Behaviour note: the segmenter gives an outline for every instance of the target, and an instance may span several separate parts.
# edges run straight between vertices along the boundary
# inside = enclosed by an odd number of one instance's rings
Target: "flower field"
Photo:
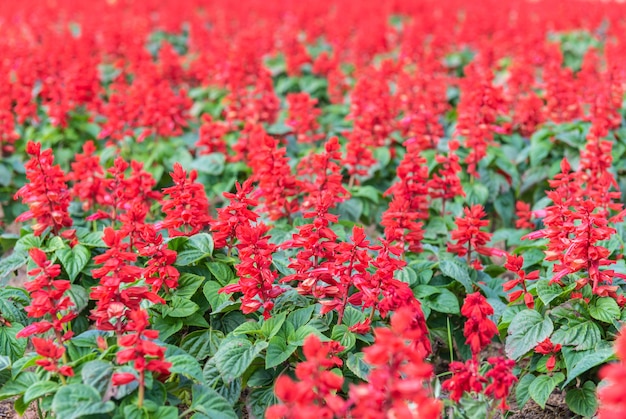
[[[626,336],[619,335],[626,316],[626,118],[626,4],[580,0],[369,0],[305,1],[281,0],[4,0],[0,6],[0,399],[18,414],[36,418],[355,419],[455,418],[471,419],[573,417],[623,418],[626,411]]]

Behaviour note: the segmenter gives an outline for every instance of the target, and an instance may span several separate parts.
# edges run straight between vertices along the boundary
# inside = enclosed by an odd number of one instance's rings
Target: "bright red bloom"
[[[556,363],[556,355],[561,349],[561,344],[556,344],[556,345],[551,342],[550,338],[547,338],[535,347],[535,352],[541,354],[546,355],[550,355],[550,356],[546,363],[546,367],[548,371],[552,371],[555,367]]]
[[[169,199],[161,200],[162,210],[167,215],[159,227],[167,229],[170,237],[183,236],[192,236],[208,226],[211,221],[209,214],[209,206],[203,184],[195,182],[197,178],[197,172],[193,169],[189,174],[189,179],[187,179],[187,174],[179,163],[174,163],[174,170],[170,174],[175,185],[164,189],[163,192]]]
[[[408,307],[399,309],[391,318],[391,328],[382,327],[375,329],[375,344],[364,349],[365,355],[364,360],[373,367],[368,377],[368,383],[350,387],[350,401],[353,405],[350,411],[350,418],[378,418],[383,419],[391,417],[415,417],[434,418],[440,415],[442,408],[441,402],[433,398],[428,385],[433,373],[432,366],[425,361],[423,353],[416,351],[409,343],[421,333],[413,327],[413,311]]]
[[[335,393],[341,390],[344,378],[328,370],[342,365],[342,361],[335,355],[343,349],[336,341],[321,342],[317,336],[311,335],[305,340],[303,350],[306,360],[296,366],[295,374],[299,381],[295,381],[284,374],[277,379],[275,386],[275,392],[282,404],[272,406],[267,409],[265,416],[269,419],[331,418],[335,416],[341,416],[345,409],[345,401]]]
[[[464,335],[466,338],[466,342],[470,347],[475,360],[479,353],[490,343],[492,339],[498,332],[497,327],[493,321],[488,316],[493,315],[494,311],[492,307],[480,293],[477,292],[472,294],[468,294],[461,309],[461,314],[467,318],[464,328]]]
[[[475,205],[473,206],[464,208],[464,217],[456,217],[457,228],[451,232],[451,239],[456,241],[456,243],[448,243],[447,247],[449,252],[454,253],[461,257],[466,256],[468,263],[472,260],[472,251],[488,256],[496,255],[503,256],[504,252],[485,246],[491,240],[491,234],[481,229],[489,225],[489,220],[481,220],[487,216],[482,205]],[[474,261],[474,267],[482,268],[478,259]]]
[[[517,219],[515,224],[516,228],[523,229],[535,229],[535,224],[531,221],[532,213],[530,205],[522,201],[516,201],[516,213]]]
[[[508,409],[507,400],[512,387],[518,380],[516,376],[512,372],[515,365],[515,361],[508,359],[497,357],[492,357],[487,360],[492,365],[492,369],[485,374],[485,378],[491,379],[491,381],[484,390],[485,394],[492,397],[497,400],[500,399],[500,408],[504,410]]]
[[[257,220],[258,214],[247,207],[254,207],[258,204],[258,200],[247,197],[251,194],[253,187],[252,180],[248,179],[242,184],[236,183],[237,193],[224,192],[223,196],[231,201],[229,204],[217,210],[218,214],[217,220],[211,222],[211,228],[216,249],[220,249],[228,246],[230,250],[233,246],[237,228],[242,225],[247,225]]]
[[[243,293],[241,309],[244,314],[252,313],[263,307],[263,315],[266,320],[271,316],[271,310],[274,305],[273,300],[287,290],[274,284],[278,277],[278,273],[270,269],[272,265],[272,255],[276,250],[277,246],[269,243],[269,238],[266,234],[270,228],[261,223],[254,226],[243,224],[236,229],[238,255],[240,261],[236,266],[236,270],[239,277],[238,283],[229,285],[221,289],[219,293],[228,293],[239,292]]]
[[[598,394],[599,407],[598,414],[598,419],[618,419],[623,417],[623,412],[626,411],[626,394],[624,391],[626,384],[626,336],[622,331],[615,342],[615,351],[618,358],[619,362],[604,366],[599,373],[601,379],[609,381],[607,385],[599,389]]]
[[[478,372],[478,362],[474,359],[470,359],[464,363],[456,361],[450,363],[450,371],[454,374],[451,378],[443,382],[442,389],[450,392],[450,397],[453,401],[458,402],[465,392],[482,392],[484,384],[489,381]]]
[[[539,269],[528,274],[522,269],[523,263],[523,256],[507,255],[507,262],[505,266],[508,270],[515,273],[517,277],[508,281],[503,284],[503,291],[508,292],[517,286],[521,286],[522,290],[516,290],[509,293],[508,297],[510,302],[517,300],[522,295],[524,295],[524,300],[528,308],[534,308],[534,298],[531,293],[528,292],[526,288],[526,280],[537,280],[539,277]]]
[[[293,129],[296,137],[296,141],[303,143],[313,143],[322,139],[325,135],[318,133],[319,127],[317,119],[321,114],[321,110],[316,108],[317,100],[312,98],[306,93],[291,93],[286,96],[288,107],[288,115],[285,124]]]
[[[29,205],[29,210],[17,217],[16,221],[21,222],[34,218],[36,222],[32,228],[35,236],[40,236],[47,228],[51,228],[53,234],[57,235],[65,227],[71,226],[73,222],[69,215],[68,210],[70,199],[70,192],[65,180],[65,175],[59,165],[53,165],[54,157],[51,149],[41,151],[41,144],[29,141],[26,147],[26,152],[31,156],[29,161],[25,164],[26,176],[29,182],[20,188],[15,195],[14,199],[21,198],[23,203]]]

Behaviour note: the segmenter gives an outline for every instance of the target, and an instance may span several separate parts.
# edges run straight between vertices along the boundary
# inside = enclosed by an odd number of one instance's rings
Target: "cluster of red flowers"
[[[35,262],[37,267],[27,273],[31,276],[36,276],[33,280],[25,284],[25,288],[31,293],[31,304],[25,308],[30,318],[42,319],[24,328],[16,335],[18,338],[31,336],[35,334],[44,334],[50,330],[54,330],[54,338],[46,338],[32,337],[32,342],[36,352],[41,358],[36,361],[37,365],[42,366],[45,370],[65,376],[73,376],[74,372],[71,366],[67,365],[66,350],[64,343],[71,338],[73,334],[68,324],[78,315],[72,309],[74,304],[66,293],[71,287],[70,281],[66,280],[55,279],[61,274],[61,266],[48,260],[45,253],[41,249],[34,248],[29,251],[30,258]]]
[[[29,210],[20,215],[16,220],[22,222],[35,218],[36,222],[33,226],[33,233],[37,236],[42,235],[46,229],[50,228],[54,234],[59,234],[64,227],[72,226],[73,222],[69,215],[68,209],[70,202],[70,191],[65,181],[65,175],[58,165],[53,165],[54,157],[51,149],[41,151],[41,143],[28,142],[25,151],[32,157],[25,166],[28,183],[21,188],[15,195],[15,199],[21,198],[23,203],[29,205]]]
[[[445,381],[442,386],[443,389],[450,391],[450,396],[454,401],[459,401],[464,393],[483,393],[500,401],[500,408],[506,409],[509,392],[517,380],[512,370],[515,365],[514,361],[499,357],[490,357],[487,362],[492,366],[483,376],[480,372],[480,360],[477,355],[491,343],[493,338],[498,332],[496,325],[488,316],[493,315],[493,308],[479,292],[467,295],[461,311],[462,315],[467,318],[464,328],[464,335],[472,353],[472,358],[464,362],[455,361],[450,364],[450,370],[453,374],[452,378]]]
[[[600,407],[598,413],[598,418],[603,419],[617,419],[622,417],[626,407],[626,396],[624,393],[624,385],[626,385],[626,337],[622,332],[617,339],[615,345],[616,353],[619,359],[619,362],[603,367],[600,371],[600,377],[608,382],[607,385],[598,390],[598,396],[600,403]]]
[[[364,350],[365,354],[364,361],[372,367],[368,377],[368,383],[350,387],[348,400],[342,399],[337,393],[341,391],[344,379],[330,370],[343,364],[336,354],[343,349],[336,341],[320,342],[319,338],[313,335],[306,339],[303,351],[307,360],[296,365],[295,374],[299,381],[296,382],[286,375],[281,375],[276,382],[275,392],[282,403],[268,408],[266,416],[274,419],[328,417],[343,417],[355,419],[382,419],[390,417],[415,418],[419,417],[432,418],[438,417],[442,410],[442,403],[432,397],[428,384],[433,375],[432,366],[424,361],[425,353],[416,350],[411,343],[423,339],[423,318],[415,317],[416,311],[410,307],[400,308],[391,318],[391,328],[382,327],[375,329],[375,343]]]

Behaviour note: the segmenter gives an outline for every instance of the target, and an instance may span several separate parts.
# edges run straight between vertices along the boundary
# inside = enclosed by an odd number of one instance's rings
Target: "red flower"
[[[478,362],[474,359],[470,359],[464,363],[456,361],[450,363],[450,370],[453,374],[451,378],[443,382],[442,389],[450,392],[450,397],[453,401],[458,402],[465,392],[481,392],[485,383],[489,382],[485,377],[481,376],[478,370]]]
[[[391,328],[382,327],[375,329],[375,343],[364,350],[365,354],[364,360],[373,367],[368,377],[368,383],[351,387],[349,394],[352,405],[349,417],[354,418],[422,417],[427,418],[439,417],[443,405],[430,394],[429,383],[433,373],[432,368],[424,359],[425,354],[415,350],[409,343],[421,333],[413,327],[414,314],[410,307],[400,308],[391,318]]]
[[[476,293],[467,295],[461,310],[461,314],[467,318],[464,328],[464,335],[466,338],[466,342],[470,347],[475,360],[478,354],[490,343],[492,339],[498,332],[497,327],[493,321],[487,317],[494,314],[492,307],[480,293]]]
[[[618,419],[623,417],[623,412],[626,411],[626,395],[624,391],[626,384],[626,335],[620,333],[615,343],[615,351],[618,358],[619,362],[604,366],[599,373],[601,379],[605,380],[609,383],[598,390],[599,409],[598,414],[598,419]]]
[[[502,410],[508,409],[507,402],[511,388],[518,381],[512,371],[515,365],[515,361],[497,357],[488,358],[489,365],[490,364],[494,367],[485,374],[486,379],[492,379],[485,389],[485,394],[501,401],[500,406]]]
[[[288,115],[285,124],[293,129],[297,141],[303,143],[313,143],[322,139],[325,135],[318,133],[319,127],[317,119],[321,114],[321,110],[316,108],[317,100],[312,98],[306,93],[289,93],[286,97],[288,108]]]
[[[228,246],[230,250],[233,246],[237,228],[242,225],[248,225],[252,222],[257,220],[258,214],[247,207],[256,207],[258,201],[247,196],[253,191],[252,179],[248,179],[242,184],[236,183],[237,192],[235,194],[227,192],[223,194],[225,198],[231,200],[230,204],[217,210],[218,214],[217,220],[211,222],[211,228],[216,249],[220,249]]]
[[[236,231],[238,243],[237,247],[240,261],[236,266],[239,282],[220,289],[219,293],[228,293],[239,292],[243,293],[241,309],[245,315],[257,311],[260,307],[264,308],[263,315],[266,320],[271,316],[271,310],[274,305],[273,300],[286,290],[274,284],[278,277],[278,273],[270,269],[272,264],[272,255],[276,250],[276,245],[269,243],[269,238],[266,234],[270,228],[261,223],[253,227],[245,224],[239,226]]]
[[[119,386],[127,384],[137,380],[137,378],[134,374],[130,373],[116,373],[112,375],[112,384],[115,386]]]
[[[461,257],[466,256],[469,264],[472,259],[472,250],[483,255],[490,256],[494,255],[503,256],[504,252],[485,246],[491,240],[491,234],[481,229],[489,225],[489,220],[481,220],[487,216],[482,205],[475,205],[473,206],[464,208],[464,217],[456,217],[457,228],[451,232],[451,239],[456,241],[456,243],[448,243],[447,247],[449,252],[454,253]],[[481,266],[480,261],[476,260],[473,265],[479,269]]]
[[[163,193],[170,197],[161,201],[162,209],[166,216],[160,227],[167,229],[170,237],[183,236],[190,236],[199,232],[208,225],[211,221],[209,214],[209,206],[203,185],[194,181],[197,179],[197,172],[193,169],[189,175],[189,179],[187,179],[187,174],[179,163],[174,163],[174,171],[170,173],[175,186],[173,186],[163,189]]]
[[[549,338],[547,338],[535,347],[535,352],[541,354],[546,355],[550,355],[550,356],[546,363],[546,367],[548,371],[552,371],[556,364],[556,355],[561,349],[561,344],[554,345]]]
[[[58,235],[63,228],[71,226],[73,222],[69,215],[68,210],[70,199],[70,192],[65,180],[65,175],[59,165],[53,165],[54,157],[51,149],[41,151],[41,144],[29,141],[26,147],[26,151],[32,158],[25,164],[26,176],[29,182],[18,190],[13,199],[21,198],[23,203],[29,205],[29,210],[17,217],[16,221],[21,222],[34,218],[37,222],[33,226],[33,232],[35,236],[39,236],[48,228],[52,229],[53,234]]]
[[[508,281],[503,284],[503,290],[507,292],[518,286],[522,286],[522,289],[511,292],[508,296],[510,301],[516,301],[523,293],[526,306],[532,309],[534,306],[534,298],[531,293],[528,292],[526,288],[526,280],[535,280],[539,278],[539,271],[537,270],[528,274],[522,269],[523,263],[523,256],[507,255],[507,262],[504,267],[513,272],[517,275],[517,278]]]
[[[342,361],[335,355],[343,349],[336,341],[321,342],[317,336],[311,335],[305,340],[303,350],[306,360],[297,365],[295,374],[299,381],[295,381],[284,375],[278,378],[275,385],[275,392],[282,404],[269,407],[266,412],[266,418],[271,419],[312,418],[313,413],[317,418],[331,418],[335,416],[341,416],[345,408],[345,402],[336,393],[341,390],[344,378],[329,370],[335,367],[341,367]]]

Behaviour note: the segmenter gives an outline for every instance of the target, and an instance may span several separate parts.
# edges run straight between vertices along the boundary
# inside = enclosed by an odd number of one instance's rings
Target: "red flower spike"
[[[29,210],[17,217],[15,221],[22,222],[35,218],[36,222],[32,228],[35,236],[40,236],[47,228],[51,228],[53,234],[58,235],[64,227],[70,227],[73,223],[68,212],[70,201],[70,191],[65,181],[66,177],[59,165],[53,165],[54,157],[51,149],[41,151],[41,144],[28,141],[26,151],[30,156],[30,160],[25,164],[26,176],[29,182],[20,188],[15,195],[14,199],[21,198],[22,202],[29,206]]]

